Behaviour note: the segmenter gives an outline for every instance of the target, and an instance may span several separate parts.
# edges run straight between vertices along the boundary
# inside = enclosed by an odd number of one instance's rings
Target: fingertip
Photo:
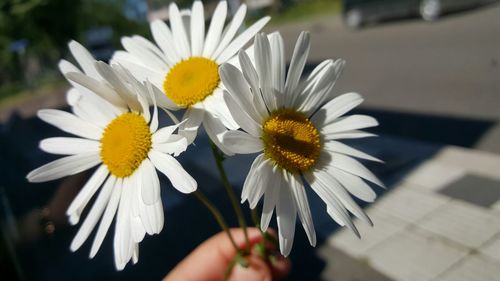
[[[272,281],[272,274],[267,264],[260,259],[259,258],[250,256],[248,258],[249,266],[245,268],[238,264],[234,267],[230,276],[228,280],[233,281],[241,280],[250,281]]]
[[[285,278],[289,273],[291,269],[291,262],[289,259],[279,255],[277,258],[276,262],[271,265],[271,269],[273,277],[277,280],[279,280]]]

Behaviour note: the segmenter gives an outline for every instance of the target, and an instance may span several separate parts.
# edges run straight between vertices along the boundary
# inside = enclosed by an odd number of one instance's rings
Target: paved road
[[[313,21],[291,24],[279,27],[286,41],[288,55],[292,53],[294,41],[301,30],[311,30],[312,38],[311,61],[318,61],[332,57],[340,57],[347,60],[347,67],[338,85],[339,92],[358,91],[366,97],[365,107],[385,110],[489,120],[496,122],[500,120],[500,4],[458,14],[450,15],[434,23],[429,23],[416,19],[389,22],[368,27],[358,31],[352,31],[344,28],[340,17],[333,16],[319,18]],[[478,143],[477,147],[491,151],[500,152],[500,129],[497,125]]]

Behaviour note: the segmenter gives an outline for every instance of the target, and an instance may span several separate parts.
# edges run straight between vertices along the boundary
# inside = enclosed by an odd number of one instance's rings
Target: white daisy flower
[[[183,19],[176,4],[172,3],[169,7],[170,28],[163,22],[158,20],[151,23],[151,29],[156,45],[140,36],[124,37],[122,43],[126,51],[117,51],[112,59],[128,68],[138,80],[143,81],[149,79],[157,88],[162,89],[164,94],[156,97],[159,106],[173,110],[185,109],[183,120],[189,120],[180,126],[179,133],[187,137],[189,144],[195,139],[199,126],[203,123],[205,129],[211,140],[221,148],[226,154],[231,154],[221,146],[220,135],[228,128],[237,129],[237,125],[231,117],[223,99],[223,90],[218,71],[219,65],[228,61],[269,21],[270,17],[264,17],[238,35],[238,31],[241,27],[246,13],[246,5],[241,5],[235,14],[231,22],[225,27],[225,22],[228,8],[226,1],[220,1],[215,10],[207,33],[205,35],[205,25],[204,8],[201,1],[195,1],[188,16]]]
[[[93,205],[71,244],[71,250],[75,251],[83,244],[100,220],[90,253],[91,259],[97,253],[115,216],[114,255],[117,269],[122,270],[131,258],[135,264],[138,259],[138,243],[142,241],[146,233],[150,235],[159,233],[162,229],[164,221],[163,207],[160,192],[160,184],[156,169],[168,177],[174,187],[182,193],[190,193],[196,190],[197,183],[170,154],[176,156],[187,149],[187,140],[183,137],[172,133],[177,129],[178,125],[158,129],[158,114],[156,104],[153,104],[153,113],[150,112],[147,96],[153,96],[154,87],[148,82],[144,85],[136,81],[132,75],[118,65],[111,67],[102,62],[96,62],[94,66],[101,78],[107,82],[97,80],[93,77],[79,72],[69,72],[65,74],[79,91],[85,89],[80,95],[84,98],[77,102],[77,109],[74,114],[59,110],[47,109],[38,111],[38,117],[50,124],[77,137],[58,137],[41,140],[40,148],[49,153],[67,156],[49,163],[34,170],[27,175],[29,182],[44,182],[79,173],[95,166],[99,166],[68,208],[67,213],[72,224],[77,224],[82,212],[96,192],[100,190]],[[100,100],[88,98],[87,91]]]
[[[242,192],[242,202],[248,201],[251,209],[255,208],[260,198],[264,195],[261,223],[262,230],[266,230],[275,208],[278,226],[281,253],[286,257],[292,249],[297,212],[312,247],[316,242],[316,236],[304,184],[308,184],[326,204],[328,214],[342,226],[346,225],[360,236],[348,212],[371,224],[370,219],[351,197],[349,193],[365,201],[372,202],[377,195],[363,179],[382,186],[381,181],[353,157],[376,161],[380,160],[339,142],[339,140],[372,136],[373,135],[359,130],[377,125],[377,121],[371,117],[363,115],[342,116],[363,101],[361,96],[353,92],[333,98],[332,89],[344,65],[344,60],[327,60],[318,65],[304,81],[300,79],[310,49],[309,34],[303,32],[298,39],[287,75],[285,80],[285,61],[283,41],[279,33],[268,36],[259,33],[255,38],[254,46],[255,68],[245,51],[238,53],[242,72],[231,64],[223,64],[220,69],[221,78],[228,90],[224,97],[231,113],[243,130],[233,130],[223,134],[223,145],[238,154],[262,153],[256,157],[245,180]]]

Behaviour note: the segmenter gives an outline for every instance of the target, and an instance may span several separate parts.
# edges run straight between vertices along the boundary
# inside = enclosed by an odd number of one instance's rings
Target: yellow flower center
[[[164,89],[167,96],[180,107],[188,107],[194,104],[202,101],[208,96],[212,94],[219,84],[220,80],[218,72],[218,65],[212,60],[202,57],[192,57],[176,64],[167,74],[164,83]]]
[[[146,157],[152,145],[150,129],[143,117],[135,113],[124,113],[110,122],[105,129],[101,139],[101,159],[111,173],[118,178],[124,178],[130,176],[139,166]]]
[[[271,160],[280,167],[290,172],[295,173],[308,171],[316,162],[319,157],[321,149],[321,142],[319,132],[313,124],[303,113],[288,109],[280,109],[273,112],[265,121],[263,125],[263,130],[262,139],[264,143],[264,156]]]

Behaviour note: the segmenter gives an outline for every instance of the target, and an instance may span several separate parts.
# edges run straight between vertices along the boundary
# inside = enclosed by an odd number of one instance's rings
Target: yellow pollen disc
[[[264,152],[266,157],[274,162],[280,167],[290,172],[295,173],[308,171],[316,162],[319,157],[321,149],[321,145],[320,134],[313,124],[303,113],[288,109],[281,109],[273,112],[270,117],[266,119],[263,125],[263,132],[262,137],[264,144]]]
[[[212,60],[202,57],[192,57],[176,64],[167,74],[164,83],[164,89],[167,96],[180,107],[188,107],[203,100],[208,96],[212,94],[219,84],[220,80],[218,72],[218,65]]]
[[[109,123],[105,129],[101,141],[101,160],[107,167],[111,174],[119,178],[124,178],[130,176],[139,166],[146,157],[151,148],[152,143],[150,129],[143,117],[134,113],[124,113]]]

